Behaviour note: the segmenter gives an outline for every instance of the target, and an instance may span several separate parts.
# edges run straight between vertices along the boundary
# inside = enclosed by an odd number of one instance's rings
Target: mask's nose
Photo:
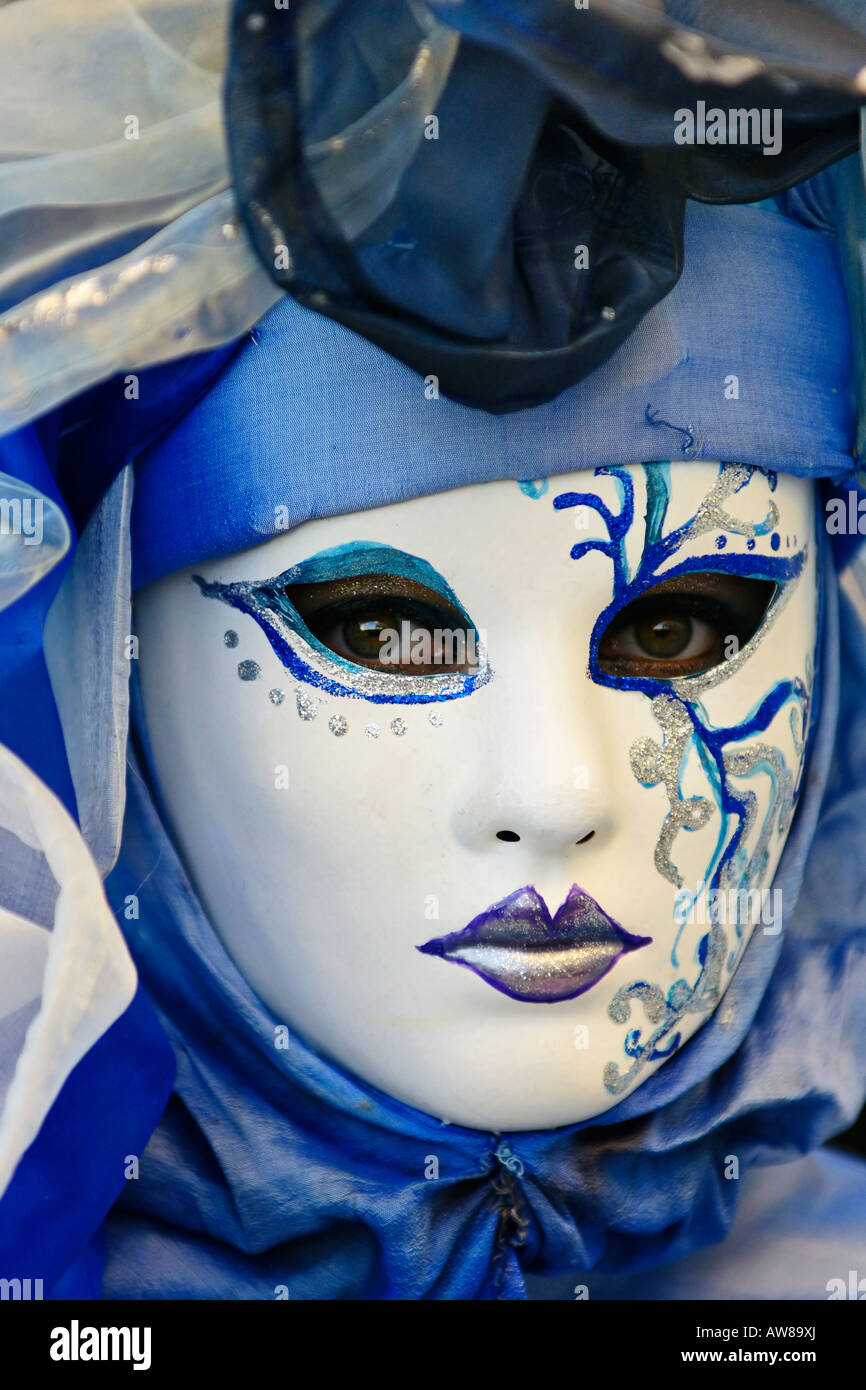
[[[573,635],[563,651],[562,643],[534,641],[514,648],[498,666],[478,729],[477,751],[465,768],[453,806],[451,826],[457,841],[476,850],[494,850],[505,854],[518,845],[540,854],[559,854],[581,844],[601,840],[612,830],[615,777],[609,764],[612,748],[611,725],[617,693],[592,683],[586,673],[586,657]]]
[[[522,836],[517,832],[510,830],[501,830],[496,832],[496,838],[504,842],[519,842]],[[595,831],[593,828],[576,843],[584,843],[593,838]]]

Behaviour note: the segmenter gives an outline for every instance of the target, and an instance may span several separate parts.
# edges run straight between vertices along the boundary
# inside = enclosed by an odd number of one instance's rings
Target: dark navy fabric
[[[241,212],[264,267],[299,303],[338,320],[439,383],[450,396],[494,411],[511,411],[548,400],[601,366],[675,283],[683,268],[682,225],[686,197],[718,203],[748,202],[777,193],[857,148],[863,90],[854,79],[866,63],[864,11],[840,0],[764,0],[753,18],[739,1],[594,0],[583,6],[555,0],[316,0],[274,9],[255,0],[235,0],[226,98],[229,151]],[[774,110],[783,130],[772,154],[746,140],[683,144],[675,140],[675,113],[703,101],[708,108]],[[445,66],[444,87],[427,103],[414,90],[443,58],[449,36],[460,40]],[[359,217],[371,187],[388,195]],[[589,262],[576,268],[576,247],[586,247]],[[439,123],[433,139],[426,123],[433,114]]]

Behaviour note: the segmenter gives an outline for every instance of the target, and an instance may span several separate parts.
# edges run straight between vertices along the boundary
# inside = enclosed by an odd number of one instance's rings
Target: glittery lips
[[[576,998],[597,983],[623,954],[651,943],[651,938],[631,935],[605,913],[595,900],[575,883],[553,917],[542,897],[531,885],[519,889],[474,918],[463,930],[429,941],[416,949],[470,969],[488,984],[512,998],[523,1002],[550,1003]]]

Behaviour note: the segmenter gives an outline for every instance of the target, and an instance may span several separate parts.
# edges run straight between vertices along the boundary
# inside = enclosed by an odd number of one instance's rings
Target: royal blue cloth
[[[139,988],[131,1004],[70,1073],[35,1140],[22,1157],[0,1203],[0,1277],[42,1279],[45,1297],[99,1297],[104,1259],[100,1243],[90,1244],[124,1183],[123,1168],[117,1156],[141,1151],[165,1104],[174,1078],[174,1058],[157,1024],[152,1007]],[[30,766],[75,817],[77,809],[60,720],[50,683],[42,643],[45,617],[68,568],[70,555],[0,616],[0,741]],[[66,511],[54,474],[57,458],[57,419],[53,417],[0,441],[0,471],[30,485]]]
[[[141,987],[129,1007],[86,1054],[67,1079],[38,1134],[22,1158],[0,1204],[0,1268],[6,1277],[42,1279],[45,1298],[100,1298],[104,1266],[104,1242],[96,1232],[125,1184],[129,1158],[140,1155],[170,1094],[175,1075],[174,1058]],[[64,1154],[64,1165],[58,1166],[58,1154]]]

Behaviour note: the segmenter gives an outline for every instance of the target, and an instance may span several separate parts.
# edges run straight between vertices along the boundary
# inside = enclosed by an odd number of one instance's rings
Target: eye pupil
[[[688,615],[667,615],[659,618],[649,617],[636,624],[636,636],[641,647],[649,655],[659,657],[673,657],[685,650],[692,638],[692,623]]]
[[[377,659],[386,631],[394,626],[393,620],[388,616],[379,616],[346,620],[342,625],[342,636],[347,645],[356,655],[369,659]]]

